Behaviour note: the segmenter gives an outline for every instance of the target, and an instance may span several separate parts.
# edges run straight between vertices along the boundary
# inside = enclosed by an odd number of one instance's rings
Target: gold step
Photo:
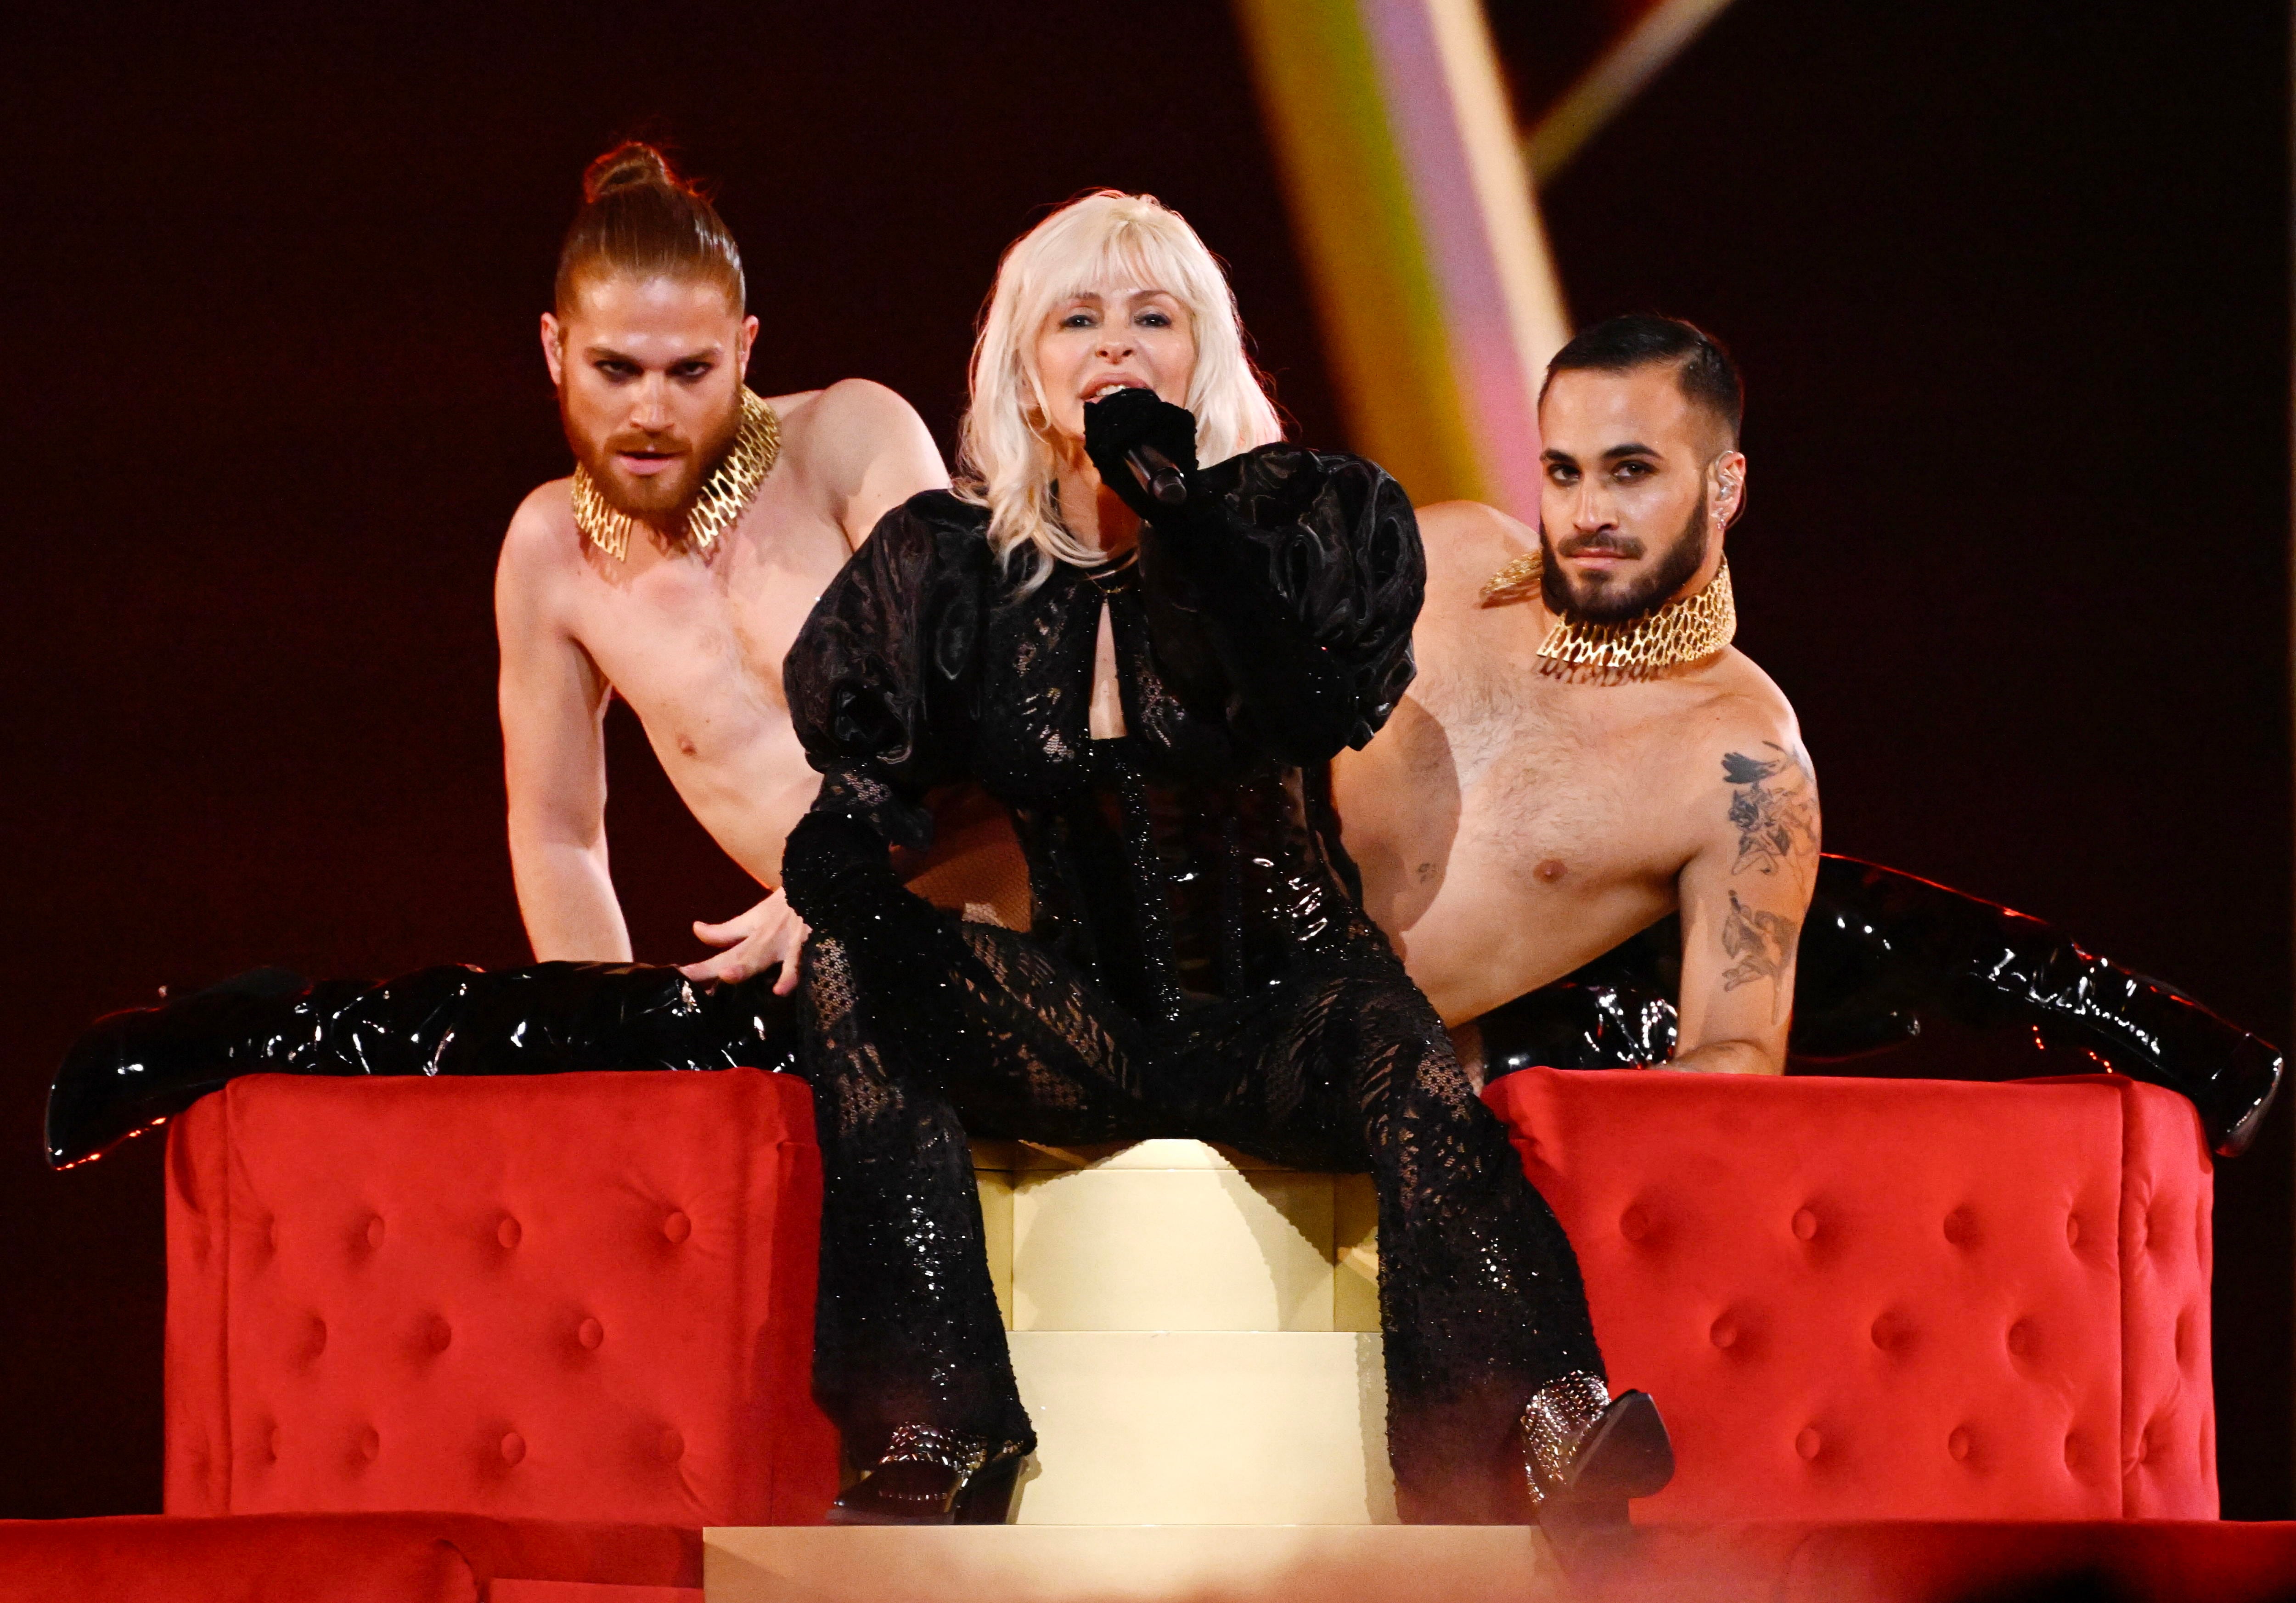
[[[1551,1550],[1533,1528],[1500,1526],[1243,1526],[1040,1525],[918,1528],[726,1527],[705,1531],[704,1572],[707,1603],[1143,1603],[1183,1599],[1191,1603],[1348,1603],[1409,1599],[1414,1603],[1560,1603],[1569,1593]]]

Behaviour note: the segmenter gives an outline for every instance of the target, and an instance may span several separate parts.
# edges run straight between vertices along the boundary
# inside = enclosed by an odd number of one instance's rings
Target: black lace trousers
[[[989,1437],[1030,1442],[987,1266],[966,1132],[1062,1145],[1182,1136],[1222,1142],[1267,1160],[1307,1170],[1372,1172],[1377,1184],[1390,1458],[1406,1518],[1461,1524],[1525,1517],[1513,1424],[1540,1385],[1572,1370],[1603,1374],[1574,1254],[1495,1117],[1480,1104],[1434,1015],[1380,936],[1362,925],[1249,1000],[1205,1006],[1172,1029],[1144,1026],[1074,968],[1028,938],[988,925],[961,925],[898,889],[881,887],[811,907],[801,1058],[815,1088],[827,1181],[816,1386],[864,1463],[897,1424],[909,1419]]]

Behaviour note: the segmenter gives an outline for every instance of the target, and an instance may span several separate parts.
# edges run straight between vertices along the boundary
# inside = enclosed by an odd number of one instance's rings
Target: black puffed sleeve
[[[1191,475],[1189,502],[1143,529],[1143,581],[1157,652],[1182,691],[1199,703],[1217,695],[1231,725],[1250,745],[1303,766],[1324,762],[1344,746],[1362,747],[1382,725],[1414,675],[1410,637],[1424,595],[1425,563],[1413,510],[1400,486],[1374,462],[1278,443],[1258,448]]]
[[[840,857],[872,851],[881,867],[891,845],[921,850],[931,842],[931,818],[922,801],[928,788],[964,773],[978,714],[979,646],[988,557],[983,532],[987,513],[937,490],[920,495],[887,514],[818,600],[783,664],[783,684],[797,736],[824,782],[810,813],[791,837],[783,866],[792,901],[803,911],[804,879],[832,843]]]

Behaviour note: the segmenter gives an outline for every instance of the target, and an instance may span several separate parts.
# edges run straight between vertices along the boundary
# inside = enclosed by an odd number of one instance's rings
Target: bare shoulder
[[[772,398],[769,402],[780,421],[783,455],[792,464],[816,468],[835,464],[865,463],[889,447],[905,447],[927,433],[921,418],[904,397],[884,385],[866,379],[847,378],[819,390]]]
[[[783,449],[791,479],[812,497],[844,536],[848,550],[857,549],[886,512],[922,490],[946,487],[950,481],[936,444],[913,407],[891,389],[865,379],[847,379],[816,391],[776,399],[773,404],[783,415]]]
[[[1729,809],[1710,814],[1716,828],[1741,863],[1759,857],[1766,872],[1815,854],[1820,839],[1816,776],[1791,703],[1772,679],[1734,647],[1701,678],[1706,694],[1695,712],[1696,734],[1677,744],[1678,782],[1693,793],[1718,785],[1733,798]]]
[[[1773,744],[1790,752],[1799,753],[1801,766],[1808,766],[1793,708],[1776,683],[1742,652],[1726,647],[1719,661],[1702,677],[1709,694],[1704,711],[1714,735],[1726,740]]]
[[[504,538],[498,571],[504,584],[538,585],[580,567],[580,537],[572,514],[570,477],[546,482],[528,494],[513,514]]]
[[[1428,568],[1429,604],[1479,605],[1483,584],[1504,565],[1537,547],[1537,536],[1529,527],[1492,506],[1471,501],[1459,500],[1434,504],[1416,510]]]

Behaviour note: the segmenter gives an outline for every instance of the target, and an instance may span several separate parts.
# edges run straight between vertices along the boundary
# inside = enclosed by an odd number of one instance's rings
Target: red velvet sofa
[[[493,1516],[738,1525],[812,1521],[835,1490],[836,1437],[808,1391],[819,1174],[806,1088],[788,1076],[734,1073],[371,1081],[250,1076],[196,1106],[170,1135],[167,1508],[176,1515],[443,1508]],[[1531,1072],[1497,1081],[1487,1095],[1578,1246],[1613,1378],[1657,1394],[1676,1434],[1681,1473],[1644,1510],[1659,1521],[2209,1518],[2216,1513],[2208,1306],[2210,1168],[2195,1115],[2180,1097],[2112,1075],[2009,1084]]]
[[[2115,1075],[1998,1083],[1530,1071],[1495,1081],[1485,1098],[1510,1126],[1530,1177],[1554,1208],[1578,1251],[1612,1379],[1652,1392],[1669,1421],[1680,1464],[1674,1484],[1636,1509],[1652,1521],[2211,1519],[2218,1514],[2209,1305],[2212,1169],[2197,1115],[2181,1097]]]
[[[267,1075],[243,1078],[197,1105],[171,1130],[167,1170],[168,1269],[165,1508],[176,1516],[441,1508],[501,1517],[658,1522],[687,1527],[817,1520],[836,1489],[838,1439],[809,1393],[821,1175],[808,1089],[796,1079],[738,1069],[722,1073],[599,1073],[529,1078],[352,1081]]]
[[[167,1517],[0,1524],[0,1598],[523,1603],[700,1603],[701,1526],[816,1520],[835,1487],[836,1437],[808,1394],[820,1169],[804,1086],[784,1076],[740,1072],[428,1081],[249,1077],[193,1108],[169,1134]],[[1933,1603],[2021,1578],[2087,1568],[2130,1598],[2268,1598],[2296,1580],[2296,1528],[2215,1525],[2208,1309],[2210,1167],[2195,1117],[2177,1097],[2112,1076],[2006,1085],[1528,1071],[1487,1092],[1578,1246],[1614,1380],[1660,1396],[1682,1461],[1637,1554],[1588,1595]]]

